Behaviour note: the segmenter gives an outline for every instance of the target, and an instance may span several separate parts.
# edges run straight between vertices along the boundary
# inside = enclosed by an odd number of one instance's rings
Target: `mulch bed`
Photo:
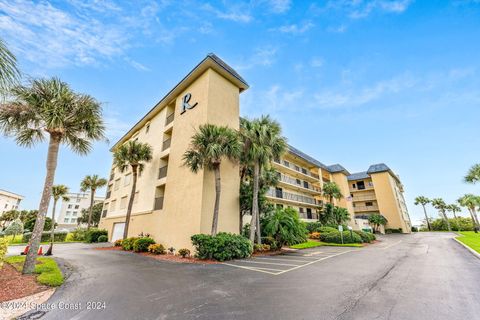
[[[94,248],[94,250],[112,251],[119,251],[123,249],[121,247],[117,247],[113,246],[115,247],[102,247]]]
[[[2,302],[20,298],[44,291],[50,288],[47,286],[41,285],[36,282],[36,275],[24,275],[8,263],[4,263],[3,267],[0,271],[0,302]]]

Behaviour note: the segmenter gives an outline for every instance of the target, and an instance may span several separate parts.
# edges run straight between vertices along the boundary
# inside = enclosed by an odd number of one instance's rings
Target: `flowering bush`
[[[166,252],[166,251],[165,247],[161,244],[150,244],[148,247],[148,252],[155,254],[165,254]]]
[[[190,255],[190,250],[185,248],[180,249],[178,250],[178,254],[184,258]]]

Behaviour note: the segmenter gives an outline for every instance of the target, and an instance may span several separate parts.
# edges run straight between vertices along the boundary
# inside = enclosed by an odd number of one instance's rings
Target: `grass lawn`
[[[54,259],[45,257],[40,257],[36,259],[40,263],[35,266],[35,273],[38,274],[37,281],[42,284],[54,287],[59,286],[64,283],[64,278],[60,269]],[[7,257],[5,261],[10,264],[16,269],[21,272],[23,267],[23,264],[25,260],[25,256],[10,256],[12,257]]]
[[[479,253],[480,253],[480,233],[476,233],[472,231],[461,231],[463,232],[458,232],[462,235],[455,238],[460,241],[474,250]]]
[[[351,244],[344,244],[328,243],[316,241],[313,241],[309,240],[309,241],[291,246],[289,247],[296,249],[304,249],[322,246],[332,246],[351,247],[361,247],[364,245],[355,243]]]
[[[28,243],[22,242],[22,235],[20,234],[15,237],[15,240],[13,236],[14,235],[6,236],[4,237],[9,241],[9,245],[25,245]],[[66,239],[66,241],[58,242],[53,242],[59,244],[64,243],[81,242],[83,241],[75,241],[71,240],[72,236],[71,237],[71,233],[68,233]],[[41,244],[49,244],[50,242],[48,241],[46,242],[41,242]]]

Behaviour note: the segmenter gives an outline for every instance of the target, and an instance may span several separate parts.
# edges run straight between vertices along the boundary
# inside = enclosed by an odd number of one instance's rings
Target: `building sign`
[[[182,107],[180,115],[181,114],[182,114],[187,111],[187,110],[192,109],[198,105],[198,102],[196,102],[192,105],[191,106],[189,102],[191,99],[191,93],[187,93],[182,99]]]

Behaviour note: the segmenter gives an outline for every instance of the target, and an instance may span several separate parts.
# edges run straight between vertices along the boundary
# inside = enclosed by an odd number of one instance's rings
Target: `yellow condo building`
[[[213,173],[205,169],[195,174],[182,164],[182,157],[195,131],[200,125],[208,123],[239,129],[239,94],[249,87],[243,78],[214,54],[209,54],[115,144],[111,151],[130,140],[137,140],[152,145],[154,158],[145,167],[138,179],[129,229],[129,235],[150,234],[157,242],[177,248],[191,248],[190,236],[199,233],[210,233],[215,193]],[[361,213],[356,210],[357,204],[353,199],[356,195],[352,188],[352,175],[340,165],[327,166],[289,145],[289,150],[282,159],[275,159],[272,165],[278,172],[280,182],[276,188],[269,190],[267,197],[277,206],[289,206],[298,210],[302,219],[314,221],[318,219],[319,209],[325,201],[321,192],[323,184],[328,181],[335,181],[345,196],[334,204],[347,208],[351,217],[350,226],[360,228],[356,218]],[[105,202],[99,227],[108,229],[110,241],[122,238],[127,206],[131,189],[131,171],[122,173],[112,166]],[[239,165],[225,160],[221,166],[222,191],[220,203],[218,231],[239,233]],[[389,227],[400,228],[405,232],[409,232],[406,213],[400,217],[400,211],[394,211],[401,198],[395,192],[403,192],[398,178],[390,170],[375,173],[371,177],[375,186],[375,193],[380,212],[389,220]]]

